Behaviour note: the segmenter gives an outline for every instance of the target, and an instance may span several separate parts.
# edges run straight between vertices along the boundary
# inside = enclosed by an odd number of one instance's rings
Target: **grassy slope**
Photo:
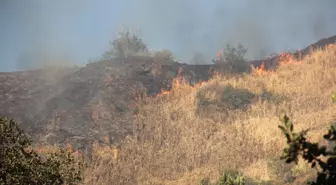
[[[277,71],[264,74],[248,75],[237,77],[227,77],[218,75],[209,81],[192,88],[180,81],[176,81],[171,92],[162,94],[156,97],[144,100],[137,115],[138,121],[138,128],[135,132],[137,136],[128,138],[118,150],[105,149],[106,155],[96,155],[96,159],[91,167],[86,172],[86,184],[198,184],[202,178],[207,177],[213,180],[217,178],[219,169],[231,169],[240,171],[247,177],[264,181],[273,180],[282,183],[284,176],[279,157],[285,145],[285,140],[277,127],[279,123],[277,116],[280,109],[284,108],[293,119],[297,129],[311,128],[310,135],[312,140],[319,140],[326,129],[330,120],[336,115],[335,105],[331,103],[330,95],[336,88],[336,46],[334,45],[324,50],[318,50],[303,59],[302,64],[290,64],[281,66]],[[294,175],[300,175],[302,179],[306,171],[306,166],[302,163],[290,169]],[[229,84],[238,89],[243,98],[231,97],[227,96]],[[228,111],[228,107],[233,104],[237,106],[234,109]],[[226,102],[232,100],[231,104]]]

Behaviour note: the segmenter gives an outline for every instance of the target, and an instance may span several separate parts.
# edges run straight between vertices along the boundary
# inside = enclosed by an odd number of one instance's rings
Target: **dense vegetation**
[[[77,184],[78,182],[82,181],[84,166],[81,162],[77,161],[69,150],[63,149],[60,148],[58,152],[44,155],[39,154],[30,147],[32,143],[28,136],[20,129],[15,121],[4,118],[0,118],[0,184],[5,185],[23,184],[32,185],[38,184],[45,185]]]

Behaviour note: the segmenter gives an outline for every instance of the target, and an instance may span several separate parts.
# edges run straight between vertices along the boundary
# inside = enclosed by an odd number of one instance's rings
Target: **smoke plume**
[[[134,5],[137,16],[129,22],[140,27],[151,45],[159,47],[169,47],[173,50],[175,54],[185,59],[190,58],[194,52],[202,52],[207,58],[215,56],[218,50],[227,44],[231,44],[235,45],[239,42],[243,44],[248,50],[247,57],[251,59],[259,58],[262,53],[267,54],[275,52],[279,52],[290,49],[299,49],[308,45],[322,38],[336,34],[336,26],[335,22],[336,12],[333,7],[336,7],[336,1],[330,0],[317,1],[315,0],[283,0],[279,1],[273,0],[217,0],[209,1],[187,0],[182,1],[178,0],[165,1],[161,0],[142,0]]]
[[[4,25],[6,35],[0,34],[5,40],[6,49],[10,48],[22,52],[16,55],[22,55],[27,52],[36,53],[49,53],[48,56],[63,58],[65,54],[75,62],[84,63],[93,57],[97,57],[107,50],[109,41],[113,39],[116,29],[122,24],[132,29],[140,29],[143,39],[150,49],[169,49],[181,62],[188,62],[196,54],[201,54],[210,62],[217,52],[227,44],[235,45],[241,42],[248,50],[246,58],[253,59],[261,58],[261,56],[290,49],[300,49],[322,38],[336,34],[335,12],[336,0],[228,0],[213,0],[209,1],[199,0],[99,0],[95,1],[83,0],[75,0],[71,1],[61,0],[53,2],[49,1],[35,0],[25,2],[13,0],[12,1],[4,0],[1,5],[1,21],[6,20]],[[18,69],[22,69],[36,65],[26,61],[25,65],[17,63]],[[15,32],[19,33],[14,36],[7,36]]]

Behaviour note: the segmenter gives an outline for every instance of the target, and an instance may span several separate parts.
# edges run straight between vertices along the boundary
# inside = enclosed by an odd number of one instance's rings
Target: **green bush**
[[[244,185],[245,183],[244,177],[237,172],[229,172],[221,171],[221,175],[219,180],[214,184],[212,185]],[[211,185],[208,181],[208,180],[203,179],[200,184],[203,185]]]
[[[133,33],[128,29],[124,29],[126,30],[118,31],[117,36],[111,43],[110,41],[111,47],[109,50],[104,53],[103,58],[106,59],[110,59],[114,57],[115,57],[127,58],[127,56],[138,53],[148,53],[148,50],[147,46],[141,38],[137,35]]]
[[[283,151],[283,156],[281,156],[281,159],[285,159],[287,163],[298,162],[298,157],[300,156],[312,166],[310,167],[317,169],[317,176],[316,180],[309,183],[315,185],[332,185],[336,184],[336,146],[330,149],[323,145],[321,147],[319,143],[308,141],[306,137],[308,130],[304,130],[299,132],[293,132],[294,127],[293,124],[287,115],[284,112],[280,117],[282,124],[278,126],[286,137],[288,146]],[[329,142],[334,143],[336,140],[336,121],[334,121],[329,129],[327,134],[324,135],[324,139],[325,139]],[[336,103],[336,94],[332,95],[332,100]]]
[[[43,157],[30,148],[32,143],[28,136],[24,133],[14,121],[0,117],[0,184],[3,185],[12,184],[10,185],[19,184],[33,185],[40,184],[42,185],[47,184],[59,185],[64,184],[78,184],[83,178],[83,173],[84,165],[80,162],[76,161],[69,150],[58,149],[60,150],[58,152],[49,154]]]

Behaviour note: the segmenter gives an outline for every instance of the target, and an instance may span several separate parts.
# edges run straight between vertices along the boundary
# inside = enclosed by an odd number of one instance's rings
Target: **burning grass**
[[[278,129],[278,111],[283,107],[293,117],[298,129],[307,128],[312,128],[311,139],[321,138],[329,120],[336,114],[335,107],[330,100],[330,93],[336,89],[336,46],[332,45],[323,50],[318,50],[302,59],[296,59],[290,55],[282,55],[280,65],[277,71],[265,71],[262,67],[254,70],[253,75],[231,76],[216,75],[210,81],[191,86],[179,78],[175,79],[171,91],[164,91],[156,97],[144,99],[136,112],[137,126],[133,136],[127,138],[117,151],[103,157],[97,155],[91,166],[87,171],[86,179],[84,184],[198,184],[202,178],[209,177],[212,181],[218,177],[218,170],[223,169],[237,170],[243,173],[246,177],[261,181],[272,181],[286,182],[270,164],[273,160],[277,161],[285,145],[285,141]],[[246,109],[238,108],[224,112],[220,107],[223,100],[221,98],[227,86],[237,89],[242,89],[259,96],[248,103]],[[199,102],[205,98],[213,103],[202,109],[203,114],[199,114]],[[283,97],[282,101],[275,103],[273,95],[268,98],[261,98],[266,92]],[[201,91],[204,96],[198,96]]]

